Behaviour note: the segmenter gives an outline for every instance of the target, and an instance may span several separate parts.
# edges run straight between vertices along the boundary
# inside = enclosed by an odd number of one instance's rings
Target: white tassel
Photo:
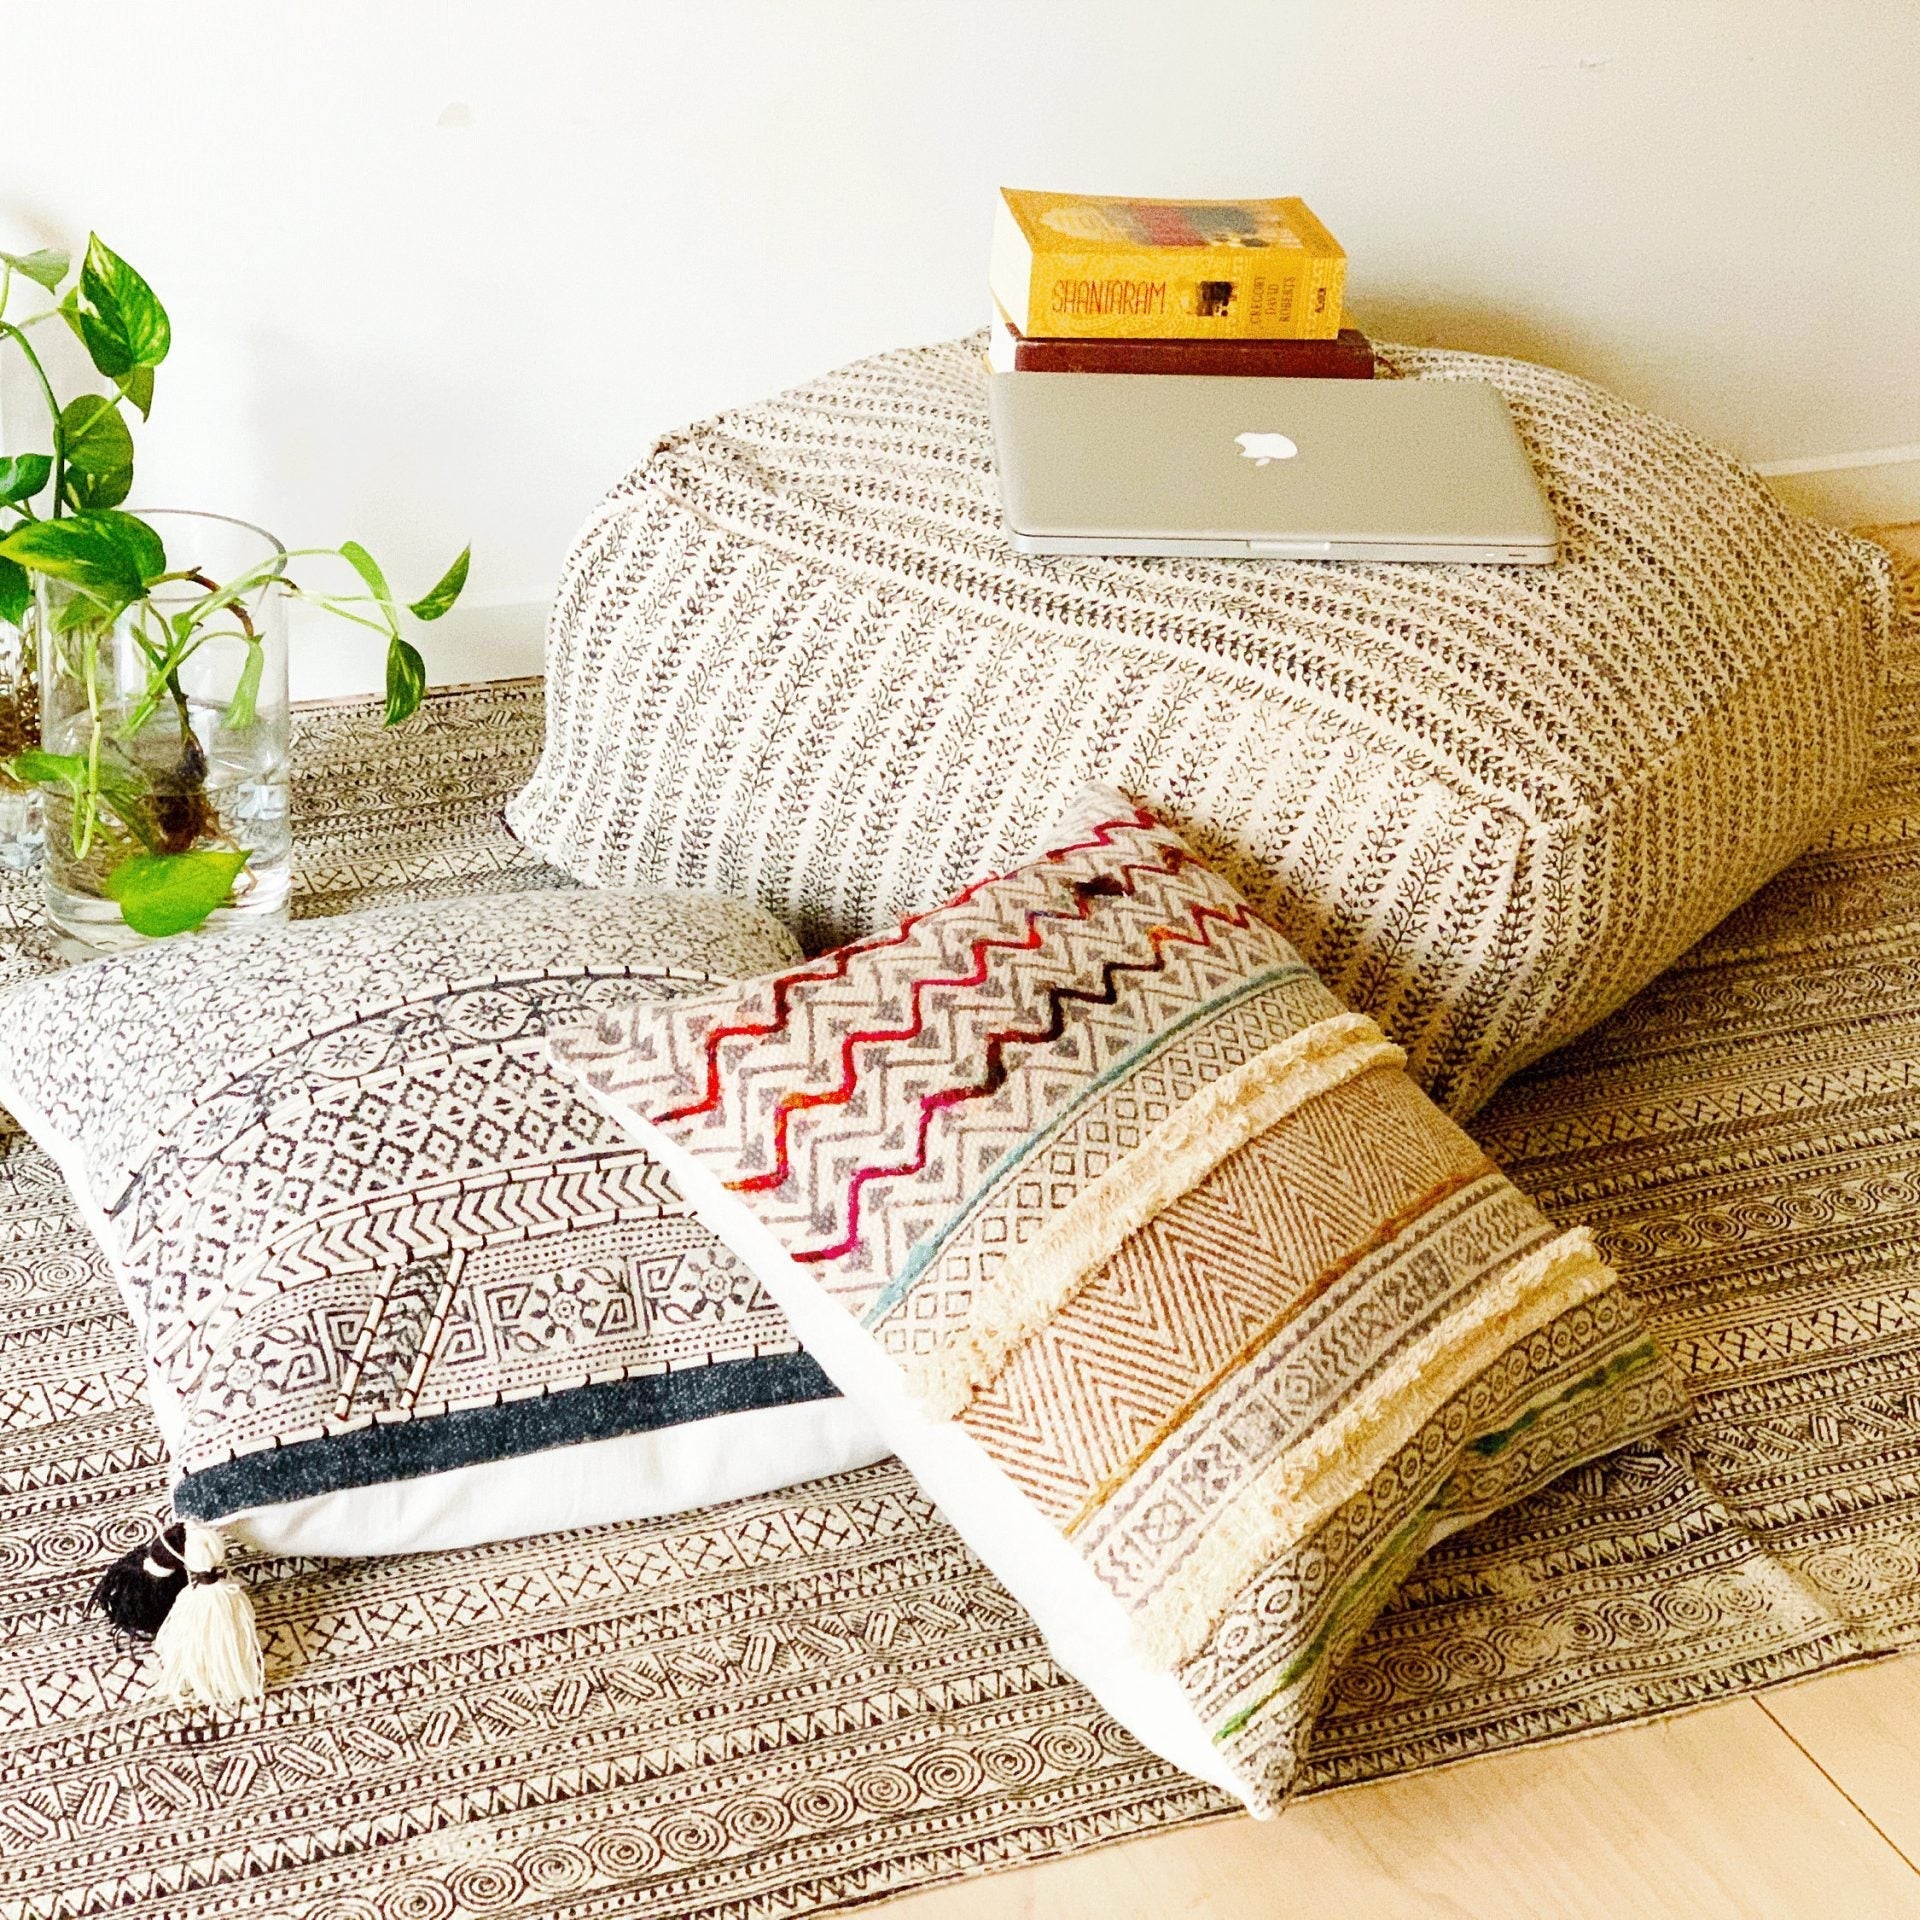
[[[225,1569],[225,1543],[218,1531],[187,1520],[182,1557],[189,1577],[152,1641],[161,1666],[155,1696],[185,1704],[238,1705],[260,1701],[265,1691],[264,1661],[249,1593]]]

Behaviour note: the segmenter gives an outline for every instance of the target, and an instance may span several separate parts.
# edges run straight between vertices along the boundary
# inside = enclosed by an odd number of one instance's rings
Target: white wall
[[[1920,518],[1920,9],[1909,0],[1591,0],[1027,4],[682,0],[343,0],[276,8],[251,0],[0,0],[0,59],[8,78],[0,245],[102,234],[149,276],[174,314],[177,342],[144,443],[142,497],[224,507],[299,540],[364,538],[411,589],[472,536],[474,617],[455,634],[484,670],[512,667],[577,521],[660,429],[885,345],[955,333],[979,321],[990,198],[998,182],[1173,193],[1302,192],[1349,247],[1353,308],[1374,333],[1519,351],[1595,375],[1763,463],[1814,469],[1781,483],[1840,518]],[[307,683],[344,642],[310,641]]]

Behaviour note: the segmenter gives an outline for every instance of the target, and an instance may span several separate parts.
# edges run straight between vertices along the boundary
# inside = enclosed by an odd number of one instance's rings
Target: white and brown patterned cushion
[[[886,1451],[798,1345],[778,1307],[684,1204],[671,1179],[545,1060],[546,1032],[615,1005],[662,1000],[793,958],[792,938],[761,910],[704,895],[562,892],[430,902],[211,940],[181,940],[76,967],[0,1000],[0,1099],[63,1170],[104,1249],[142,1336],[153,1404],[175,1466],[177,1511],[207,1521],[235,1517],[259,1546],[340,1553],[405,1551],[678,1510],[865,1463]]]
[[[815,947],[849,940],[1024,854],[1080,785],[1103,780],[1152,802],[1284,929],[1332,988],[1407,1047],[1412,1074],[1451,1112],[1468,1112],[1506,1075],[1620,1004],[1807,844],[1862,779],[1890,604],[1884,555],[1786,512],[1759,478],[1694,437],[1579,380],[1514,360],[1386,348],[1383,375],[1492,381],[1505,392],[1560,520],[1565,556],[1555,568],[1022,557],[1003,537],[976,341],[883,355],[670,437],[600,505],[569,558],[548,633],[549,730],[543,760],[508,815],[520,837],[582,879],[708,886],[757,898]]]
[[[671,1165],[686,1195],[781,1301],[801,1337],[1048,1633],[1057,1654],[1146,1742],[1270,1812],[1291,1789],[1301,1733],[1336,1667],[1426,1544],[1585,1460],[1647,1433],[1682,1410],[1676,1380],[1583,1230],[1557,1231],[1405,1076],[1402,1051],[1337,1001],[1285,940],[1151,812],[1107,792],[1074,839],[872,939],[736,987],[665,1004],[616,1007],[552,1042],[555,1057]]]

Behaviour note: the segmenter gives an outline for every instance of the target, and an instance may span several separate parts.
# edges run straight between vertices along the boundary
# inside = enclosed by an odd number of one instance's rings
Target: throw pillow
[[[546,1032],[621,1005],[660,1001],[792,959],[792,938],[761,910],[704,896],[563,891],[416,904],[215,939],[175,941],[80,965],[0,1001],[0,1101],[60,1167],[104,1249],[143,1339],[152,1405],[176,1470],[175,1509],[273,1552],[393,1554],[675,1511],[861,1465],[886,1452],[863,1417],[836,1393],[752,1275],[693,1215],[669,1175],[546,1062]]]
[[[683,1191],[785,1307],[798,1333],[1047,1632],[1056,1655],[1150,1746],[1271,1813],[1290,1791],[1302,1732],[1342,1657],[1428,1543],[1585,1460],[1646,1434],[1682,1410],[1676,1379],[1583,1230],[1556,1230],[1406,1077],[1401,1050],[1336,1000],[1283,937],[1152,812],[1102,792],[1071,839],[889,932],[738,986],[661,1005],[611,1007],[553,1042],[555,1057],[671,1167]]]
[[[508,818],[523,839],[582,880],[715,886],[768,905],[814,949],[857,938],[1025,853],[1083,783],[1104,780],[1152,803],[1273,920],[1347,1004],[1370,1013],[1408,1052],[1410,1073],[1455,1115],[1472,1110],[1513,1069],[1579,1033],[1646,983],[1811,841],[1864,778],[1892,598],[1881,551],[1789,513],[1758,476],[1697,438],[1581,380],[1515,360],[1384,347],[1380,377],[1491,381],[1505,394],[1559,519],[1564,557],[1554,568],[1023,556],[1007,545],[995,482],[979,341],[888,353],[670,436],[610,494],[583,530],[563,576],[547,636],[547,746]]]

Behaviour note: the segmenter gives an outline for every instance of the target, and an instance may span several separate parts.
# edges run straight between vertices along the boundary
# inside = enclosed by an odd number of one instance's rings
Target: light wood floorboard
[[[1920,1870],[1920,1655],[1832,1674],[1760,1695],[1760,1704],[1846,1797]]]
[[[1153,1837],[888,1903],[885,1920],[1364,1920],[1881,1920],[1920,1918],[1920,1874],[1753,1698],[1669,1720],[1304,1801],[1274,1824],[1238,1819]],[[1912,1781],[1919,1680],[1882,1704],[1887,1714],[1908,1713],[1907,1778]],[[1901,1792],[1897,1765],[1876,1776],[1887,1795]],[[1849,1677],[1869,1688],[1881,1668]]]

